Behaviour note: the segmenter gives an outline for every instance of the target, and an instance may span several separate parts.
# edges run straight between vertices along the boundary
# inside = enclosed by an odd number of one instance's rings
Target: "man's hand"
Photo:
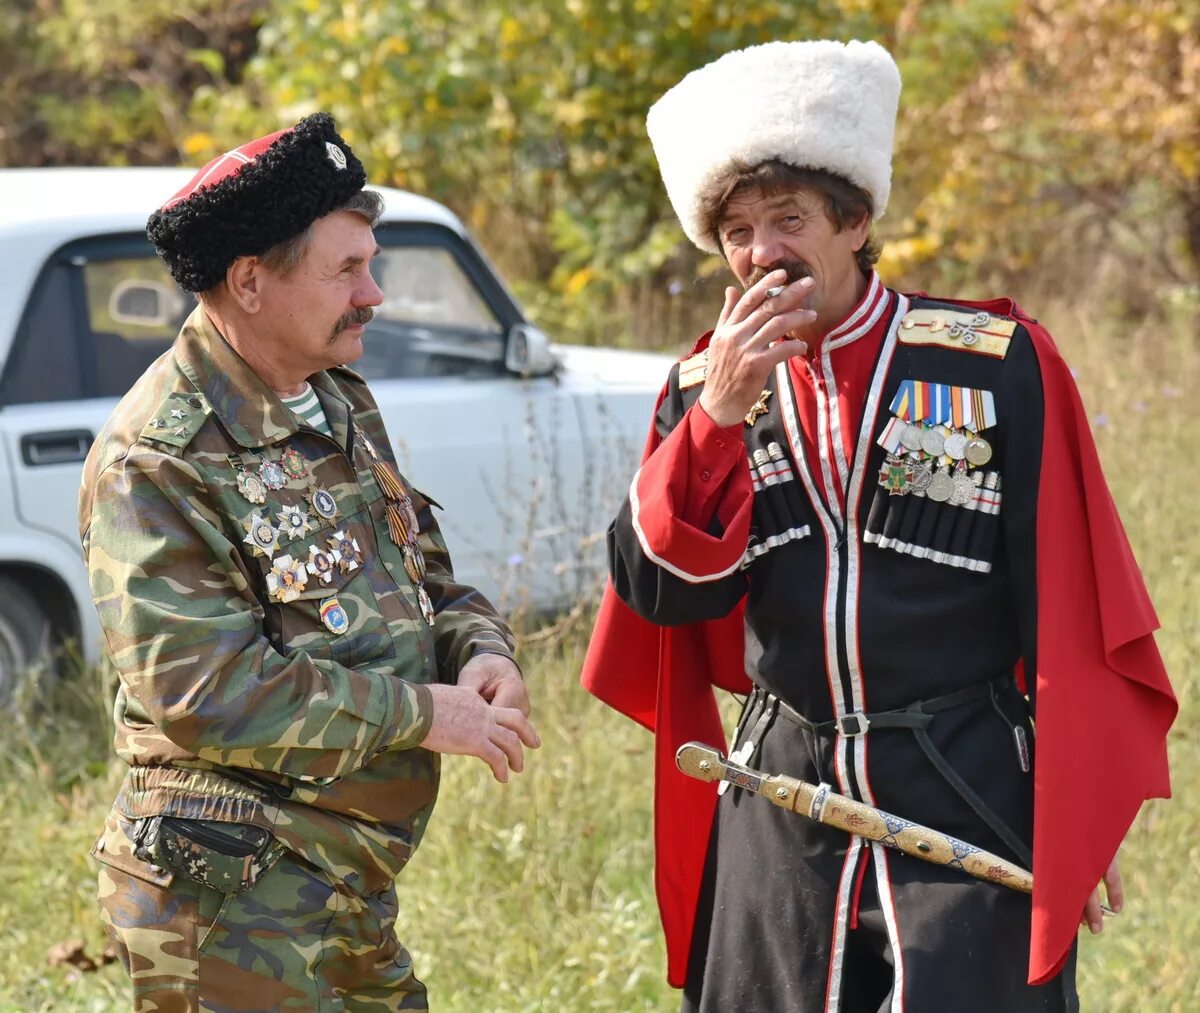
[[[1103,878],[1103,882],[1108,906],[1114,915],[1122,911],[1124,900],[1123,885],[1118,860],[1115,856]],[[1093,934],[1099,934],[1103,929],[1103,914],[1098,886],[1086,903],[1080,924],[1086,923]]]
[[[441,753],[477,756],[490,766],[497,781],[507,783],[510,771],[520,773],[524,768],[523,747],[538,748],[541,741],[528,720],[528,697],[516,666],[510,660],[497,655],[478,655],[460,671],[458,686],[435,684],[429,686],[433,699],[433,717],[429,731],[420,746]]]
[[[758,399],[770,373],[780,361],[806,351],[808,346],[802,341],[782,340],[791,331],[811,323],[816,317],[815,311],[800,307],[815,283],[809,278],[800,279],[772,298],[767,296],[768,289],[786,284],[787,273],[783,269],[771,272],[739,296],[736,287],[727,287],[725,303],[708,347],[708,366],[704,389],[698,402],[718,426],[725,427],[739,423]]]
[[[497,706],[515,708],[528,718],[530,707],[526,685],[515,663],[502,655],[485,653],[475,655],[462,667],[456,685],[473,689],[488,702]]]

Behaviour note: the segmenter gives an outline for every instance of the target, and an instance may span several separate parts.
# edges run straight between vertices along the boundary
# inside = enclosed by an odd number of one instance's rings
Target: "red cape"
[[[1048,333],[1007,300],[963,304],[1018,318],[1031,335],[1041,372],[1045,406],[1037,524],[1037,756],[1034,777],[1034,885],[1029,980],[1034,985],[1056,975],[1069,953],[1086,900],[1103,876],[1145,798],[1170,796],[1165,737],[1178,708],[1152,635],[1159,625],[1106,484],[1075,383]],[[685,776],[675,768],[674,753],[687,740],[726,744],[712,686],[746,694],[751,686],[744,673],[742,608],[717,621],[672,628],[659,627],[642,620],[618,599],[610,583],[605,590],[580,679],[586,690],[655,733],[655,885],[667,944],[669,984],[683,987],[708,840],[717,798],[715,786]],[[644,462],[660,444],[653,426],[642,457]]]

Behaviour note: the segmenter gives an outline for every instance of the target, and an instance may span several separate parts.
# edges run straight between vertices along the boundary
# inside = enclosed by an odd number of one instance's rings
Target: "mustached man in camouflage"
[[[114,711],[116,750],[130,768],[95,848],[103,918],[132,981],[135,1011],[426,1010],[426,991],[396,933],[395,879],[421,841],[437,795],[440,752],[478,756],[501,783],[524,769],[524,749],[539,746],[511,632],[479,592],[457,583],[429,499],[400,476],[376,403],[361,378],[345,366],[362,354],[362,329],[383,297],[370,272],[382,199],[365,188],[364,168],[324,113],[220,156],[150,217],[147,232],[176,281],[199,299],[172,348],[149,368],[119,405],[89,454],[80,497],[80,529],[95,605],[121,683]]]

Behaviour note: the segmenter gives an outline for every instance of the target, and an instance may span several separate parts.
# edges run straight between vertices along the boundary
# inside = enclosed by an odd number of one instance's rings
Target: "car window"
[[[157,357],[169,348],[196,301],[177,287],[144,235],[133,234],[76,241],[60,249],[43,270],[23,315],[10,358],[0,382],[0,403],[15,404],[122,396]],[[505,332],[518,315],[499,282],[475,251],[455,233],[439,227],[387,223],[376,230],[381,251],[371,266],[385,298],[364,335],[364,355],[350,366],[369,380],[439,377],[480,378],[503,374]]]
[[[466,261],[460,259],[452,249],[437,242],[415,243],[396,231],[385,228],[379,231],[380,253],[372,263],[372,272],[385,297],[363,337],[364,355],[351,366],[369,380],[453,376],[467,379],[494,376],[503,371],[505,329],[484,295]]]

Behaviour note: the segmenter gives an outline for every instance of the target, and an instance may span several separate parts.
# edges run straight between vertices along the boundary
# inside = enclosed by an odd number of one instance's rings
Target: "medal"
[[[970,503],[973,498],[975,489],[974,481],[966,470],[965,465],[961,465],[955,472],[951,480],[951,487],[949,502],[953,505],[962,507]]]
[[[288,478],[284,471],[277,462],[268,459],[261,462],[258,470],[260,478],[267,489],[274,491],[281,489],[287,484]]]
[[[253,556],[270,556],[278,547],[279,531],[272,525],[269,519],[255,511],[248,520],[243,522],[243,526],[247,533],[243,541],[250,547]]]
[[[330,584],[336,565],[336,559],[328,552],[313,544],[309,544],[309,556],[305,564],[306,572],[316,577],[324,584]]]
[[[405,521],[409,534],[409,539],[415,542],[416,538],[420,531],[416,515],[411,498],[407,494],[401,497],[398,504]]]
[[[290,555],[284,554],[272,560],[272,570],[266,575],[268,591],[279,601],[285,603],[292,601],[299,597],[306,584],[308,575],[303,564],[293,559]]]
[[[406,572],[413,583],[418,584],[424,580],[427,571],[422,552],[414,546],[405,545],[402,550],[403,559]]]
[[[907,450],[914,451],[920,451],[922,448],[922,429],[918,424],[909,423],[901,433],[900,438],[900,442]]]
[[[920,449],[932,458],[940,457],[944,452],[944,437],[938,428],[928,428],[921,431],[921,438]]]
[[[314,512],[324,520],[332,522],[339,514],[336,501],[332,494],[322,487],[315,487],[309,495],[309,501],[313,508]]]
[[[294,480],[299,480],[308,476],[309,472],[307,465],[303,456],[293,448],[285,449],[279,462],[287,476]]]
[[[967,443],[965,449],[965,458],[972,466],[979,467],[985,465],[992,459],[992,446],[982,437],[975,434]]]
[[[423,585],[418,584],[416,590],[418,600],[422,614],[426,622],[432,626],[434,623],[436,615],[432,601]]]
[[[324,625],[333,633],[339,635],[344,634],[349,628],[349,621],[346,611],[335,596],[323,600],[320,604],[319,609],[320,618]]]
[[[341,572],[345,574],[357,569],[363,561],[362,553],[356,539],[342,531],[337,531],[326,540],[333,551],[333,555]]]
[[[968,440],[964,433],[954,430],[944,439],[944,453],[953,460],[959,461],[965,459],[965,451]]]
[[[298,507],[286,507],[276,514],[280,522],[280,531],[290,539],[301,538],[315,527],[309,518],[307,512]]]
[[[260,505],[266,502],[266,487],[258,475],[248,469],[242,468],[236,478],[236,483],[239,493],[249,502],[253,505]]]
[[[933,467],[931,462],[925,461],[913,464],[910,484],[912,491],[923,493],[928,489],[933,476]]]
[[[944,465],[932,477],[926,492],[928,498],[937,502],[944,502],[949,499],[952,487],[952,480],[947,469]]]

